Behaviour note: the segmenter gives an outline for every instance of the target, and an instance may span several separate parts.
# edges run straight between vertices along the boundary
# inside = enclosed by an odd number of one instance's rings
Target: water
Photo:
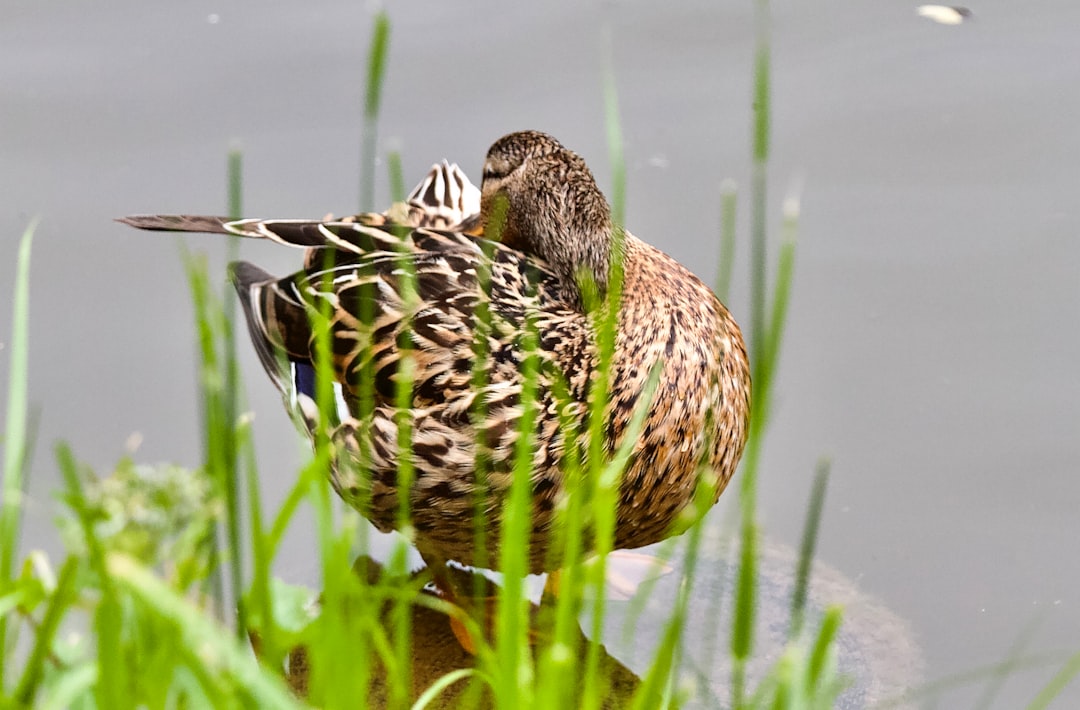
[[[761,507],[768,533],[780,546],[797,541],[814,462],[824,453],[834,460],[820,556],[867,597],[907,622],[933,679],[1005,659],[1017,638],[1036,625],[1024,652],[1080,650],[1080,570],[1068,551],[1080,531],[1080,383],[1078,193],[1080,8],[1063,0],[983,3],[965,25],[947,28],[915,16],[915,4],[776,3],[771,215],[792,183],[804,184],[797,276],[761,483]],[[370,14],[361,4],[324,2],[272,9],[252,1],[156,6],[129,0],[91,8],[9,0],[0,11],[0,205],[0,293],[10,293],[15,242],[32,215],[41,217],[33,258],[30,395],[41,414],[25,545],[47,544],[57,480],[50,445],[65,437],[84,460],[105,470],[121,453],[131,432],[141,432],[140,459],[196,464],[199,457],[192,318],[175,237],[137,233],[109,220],[132,212],[223,212],[225,150],[235,140],[245,149],[247,215],[288,217],[356,211],[360,115]],[[428,3],[389,7],[393,25],[379,146],[400,148],[410,182],[444,156],[476,176],[488,144],[509,130],[546,129],[585,157],[609,186],[601,88],[603,26],[611,30],[628,168],[628,227],[711,279],[715,273],[719,181],[728,176],[748,185],[752,30],[751,3],[549,3],[511,9],[501,3]],[[267,495],[280,497],[304,452],[250,349],[241,349]],[[994,707],[1015,707],[1030,699],[1056,669],[1045,667],[1008,679]],[[295,251],[245,243],[242,256],[280,274],[297,267]],[[280,572],[296,580],[314,576],[301,519]],[[211,238],[189,237],[189,247],[210,252],[214,271],[224,274],[223,246]],[[970,707],[986,684],[945,694],[939,706]],[[745,282],[739,282],[730,306],[746,322]],[[0,309],[0,341],[11,331],[7,307]],[[1066,692],[1061,707],[1080,702],[1080,684]]]

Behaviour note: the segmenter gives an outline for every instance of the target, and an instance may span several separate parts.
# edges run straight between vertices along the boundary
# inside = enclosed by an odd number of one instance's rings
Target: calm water
[[[834,460],[820,558],[834,569],[819,592],[853,602],[852,642],[866,664],[924,655],[929,680],[1003,660],[1018,637],[1035,627],[1025,652],[1080,650],[1080,568],[1071,549],[1080,533],[1080,336],[1080,207],[1080,131],[1080,6],[1064,0],[981,4],[972,23],[946,28],[915,16],[915,3],[827,2],[775,5],[773,216],[791,183],[804,184],[797,277],[761,486],[762,515],[778,550],[797,541],[814,461],[825,453]],[[33,254],[31,394],[41,413],[26,545],[47,544],[57,480],[50,445],[63,437],[92,465],[108,468],[134,431],[142,435],[139,459],[199,462],[193,332],[177,237],[136,233],[109,220],[132,212],[223,212],[225,151],[234,139],[246,149],[246,212],[253,216],[315,216],[356,211],[358,196],[359,114],[371,10],[358,3],[315,2],[272,11],[252,0],[164,5],[127,0],[93,7],[9,0],[0,12],[0,293],[10,294],[15,241],[32,215],[42,218]],[[477,175],[487,145],[505,132],[530,127],[551,132],[591,161],[603,186],[609,184],[601,89],[602,27],[611,28],[628,167],[628,227],[710,279],[715,275],[718,187],[724,177],[748,184],[751,2],[684,2],[662,10],[650,3],[537,3],[510,11],[504,3],[425,3],[390,7],[393,29],[379,146],[401,149],[410,182],[444,156]],[[304,451],[246,343],[242,355],[268,497],[280,496]],[[313,578],[306,521],[300,521],[280,573],[294,580]],[[994,707],[1017,707],[1056,671],[1048,667],[1011,677]],[[281,274],[297,267],[297,252],[245,243],[243,256]],[[213,269],[223,275],[223,246],[211,238],[190,237],[187,245],[210,253]],[[940,707],[970,707],[982,684],[946,694]],[[730,306],[745,321],[748,304],[742,282]],[[0,308],[0,342],[11,332],[7,306]],[[1059,705],[1080,704],[1080,684]]]

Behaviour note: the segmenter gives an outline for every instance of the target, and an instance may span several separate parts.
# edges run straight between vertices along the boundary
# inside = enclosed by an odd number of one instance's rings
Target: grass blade
[[[170,623],[181,636],[183,648],[198,650],[199,659],[207,671],[223,674],[231,680],[262,708],[297,708],[297,704],[286,687],[280,680],[260,668],[248,651],[230,639],[199,610],[131,558],[118,553],[110,553],[105,560],[106,571],[118,586],[122,588],[163,621]],[[114,665],[105,661],[101,666]]]
[[[1061,691],[1080,674],[1080,652],[1070,658],[1060,670],[1032,701],[1027,707],[1027,710],[1042,710],[1049,707],[1051,702],[1060,695]]]
[[[605,692],[603,685],[607,681],[599,671],[600,655],[600,642],[606,610],[606,556],[613,548],[616,523],[615,517],[621,468],[613,481],[611,475],[605,475],[607,456],[603,449],[605,411],[608,400],[609,383],[616,341],[619,309],[622,299],[624,275],[623,265],[625,233],[623,228],[626,174],[621,124],[613,65],[613,43],[609,27],[604,30],[603,88],[605,111],[605,124],[613,181],[611,194],[612,216],[612,232],[611,261],[606,294],[600,303],[593,306],[586,305],[586,310],[602,309],[595,335],[598,353],[598,365],[589,390],[588,454],[586,475],[589,482],[585,492],[591,492],[594,523],[593,551],[596,555],[596,561],[589,570],[593,594],[589,640],[583,672],[584,688],[581,701],[583,708],[597,708]]]
[[[730,296],[731,285],[734,269],[734,263],[736,247],[736,217],[737,189],[735,183],[731,179],[727,179],[722,182],[720,189],[721,214],[720,237],[720,248],[717,280],[715,289],[715,293],[722,302],[727,303]]]
[[[819,528],[821,520],[830,468],[830,460],[822,459],[818,464],[813,482],[809,506],[802,536],[791,606],[791,620],[788,638],[794,640],[801,633],[809,584],[810,572],[815,553]]]
[[[472,676],[483,677],[479,672],[471,668],[466,669],[459,669],[448,673],[441,677],[424,691],[417,699],[410,710],[424,710],[446,689],[458,681]]]
[[[614,77],[613,58],[613,43],[610,27],[605,27],[603,36],[604,42],[604,60],[603,89],[606,133],[612,172],[612,188],[611,193],[612,223],[620,226],[624,224],[626,193],[626,172],[623,148],[623,139],[619,114],[617,89]]]
[[[231,421],[226,400],[226,367],[218,346],[225,330],[224,313],[218,307],[210,286],[205,257],[192,255],[184,246],[182,254],[189,285],[189,291],[195,310],[196,326],[199,342],[199,385],[201,398],[204,465],[206,472],[224,499],[228,500],[230,487],[235,498],[235,447]],[[222,566],[215,565],[212,575],[207,581],[214,597],[218,616],[225,619],[225,598]],[[209,535],[215,552],[221,550],[216,527]]]
[[[363,116],[361,155],[361,179],[360,208],[362,212],[374,211],[375,175],[375,150],[377,134],[377,121],[380,105],[390,33],[390,25],[389,18],[385,11],[379,11],[375,16],[367,64],[367,80]]]
[[[398,151],[390,151],[387,156],[389,173],[392,203],[395,204],[406,201],[407,191],[402,165],[401,156]]]
[[[772,296],[773,304],[765,336],[765,345],[760,355],[761,361],[758,373],[760,381],[755,381],[755,385],[759,385],[759,400],[763,402],[771,401],[771,387],[777,367],[782,342],[794,273],[799,206],[798,197],[792,196],[785,200],[784,221],[784,236],[777,264],[777,274]]]
[[[4,434],[3,479],[3,502],[0,508],[0,594],[8,592],[11,586],[14,561],[17,552],[28,445],[27,422],[29,293],[30,260],[32,240],[36,225],[36,220],[27,227],[20,241],[12,305],[13,313],[6,426]],[[7,656],[7,616],[0,616],[0,655]],[[6,688],[4,674],[6,664],[0,663],[0,693]]]
[[[768,362],[766,311],[767,267],[767,169],[770,135],[770,71],[769,8],[767,0],[758,0],[755,6],[756,37],[753,94],[753,167],[751,189],[751,259],[750,263],[751,325],[750,342],[751,378],[754,383],[749,441],[744,453],[740,491],[740,506],[742,521],[739,571],[737,577],[731,648],[733,665],[732,676],[732,706],[737,709],[743,706],[745,695],[745,666],[752,653],[754,637],[758,531],[756,520],[756,481],[761,440],[768,417],[768,376],[762,365]]]
[[[124,655],[121,640],[121,630],[123,626],[123,613],[114,582],[105,565],[105,557],[101,542],[94,528],[91,510],[84,493],[78,465],[70,449],[61,443],[57,448],[57,460],[66,485],[66,501],[77,515],[87,546],[90,566],[100,578],[101,596],[93,615],[93,625],[97,642],[97,658],[102,659],[123,659]],[[98,682],[95,687],[95,697],[98,707],[123,708],[131,706],[131,699],[127,691],[128,664],[119,662],[98,663]]]
[[[812,685],[818,685],[825,676],[831,650],[842,620],[842,609],[834,606],[826,610],[819,632],[811,653],[808,672],[808,682]]]
[[[1030,644],[1042,620],[1041,614],[1030,621],[1021,632],[1011,645],[1005,657],[1005,662],[1022,656]],[[986,710],[993,706],[995,698],[1003,687],[1008,677],[1005,673],[992,675],[989,681],[984,687],[982,694],[973,706],[974,710]]]
[[[231,591],[236,607],[235,633],[240,641],[246,640],[247,619],[242,590],[244,550],[240,535],[241,522],[239,496],[239,441],[237,431],[239,411],[240,379],[236,348],[235,332],[237,299],[231,284],[226,283],[222,301],[223,319],[222,345],[224,366],[224,384],[222,394],[223,419],[222,483],[226,508],[225,524],[230,554],[228,555]],[[234,147],[227,156],[228,213],[232,219],[241,219],[243,212],[243,181],[242,152]],[[238,259],[240,237],[228,236],[227,258],[230,263]]]
[[[744,509],[740,548],[740,561],[736,584],[736,594],[733,614],[731,642],[732,670],[732,707],[736,709],[743,707],[746,689],[745,669],[753,650],[754,627],[756,619],[757,563],[758,559],[757,550],[759,533],[753,512]]]
[[[533,698],[534,676],[528,639],[529,601],[525,593],[524,579],[528,571],[529,547],[532,513],[532,475],[538,412],[537,387],[539,375],[538,334],[533,318],[527,318],[524,324],[521,371],[523,376],[520,397],[521,415],[517,426],[518,437],[515,443],[512,464],[512,479],[505,502],[500,534],[500,568],[504,576],[499,593],[497,618],[496,649],[500,667],[497,679],[497,697],[503,707],[531,707]]]
[[[753,105],[754,116],[753,129],[753,164],[751,194],[752,219],[751,224],[751,327],[752,335],[751,350],[754,360],[760,359],[766,333],[767,245],[767,166],[770,136],[770,49],[768,37],[768,0],[758,0],[756,16],[758,35],[755,58]]]
[[[40,624],[36,630],[34,643],[15,692],[16,699],[26,707],[33,707],[36,691],[44,671],[43,667],[59,627],[59,623],[74,601],[77,594],[76,584],[79,561],[75,556],[69,556],[61,569],[56,586],[52,594]]]

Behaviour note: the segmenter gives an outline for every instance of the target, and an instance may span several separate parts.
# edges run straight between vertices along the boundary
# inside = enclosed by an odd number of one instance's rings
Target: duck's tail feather
[[[324,222],[320,220],[286,219],[274,220],[249,219],[233,220],[225,217],[190,215],[134,215],[116,219],[116,221],[144,230],[161,231],[195,232],[231,235],[256,239],[267,239],[289,246],[308,248],[327,246],[327,234],[323,230]]]
[[[228,234],[233,233],[225,226],[232,220],[224,217],[192,215],[133,215],[115,219],[119,222],[143,230],[163,231],[202,232],[207,233]]]
[[[480,213],[480,190],[470,182],[467,176],[456,163],[451,164],[444,160],[433,165],[426,176],[413,190],[407,198],[412,226],[439,229],[449,229]]]

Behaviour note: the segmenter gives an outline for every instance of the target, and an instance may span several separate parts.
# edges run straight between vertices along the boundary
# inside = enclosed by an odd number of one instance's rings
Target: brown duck
[[[614,548],[640,547],[663,539],[691,500],[702,473],[713,476],[716,500],[734,473],[747,437],[750,396],[749,365],[739,326],[711,290],[680,263],[613,225],[610,208],[583,159],[546,134],[527,130],[499,138],[487,153],[480,196],[456,166],[437,165],[405,203],[382,215],[363,214],[340,220],[228,220],[214,217],[138,216],[120,220],[144,229],[215,232],[266,239],[308,249],[305,269],[280,279],[242,261],[230,268],[259,358],[291,410],[313,431],[320,417],[314,398],[315,341],[312,314],[328,313],[339,413],[329,413],[339,454],[331,475],[334,489],[382,531],[399,527],[399,422],[409,422],[413,473],[409,499],[413,540],[439,580],[446,560],[497,567],[500,514],[511,480],[522,407],[523,365],[531,332],[539,358],[535,440],[532,445],[533,514],[529,569],[539,573],[559,567],[558,550],[549,550],[555,509],[562,493],[568,438],[587,457],[584,435],[590,383],[598,367],[597,314],[605,312],[613,261],[621,259],[623,271],[602,447],[610,455],[622,441],[656,362],[660,375],[619,487]],[[408,410],[395,406],[405,352],[413,366]],[[486,526],[486,555],[475,550],[476,505]],[[477,457],[486,461],[483,488],[478,488]]]

